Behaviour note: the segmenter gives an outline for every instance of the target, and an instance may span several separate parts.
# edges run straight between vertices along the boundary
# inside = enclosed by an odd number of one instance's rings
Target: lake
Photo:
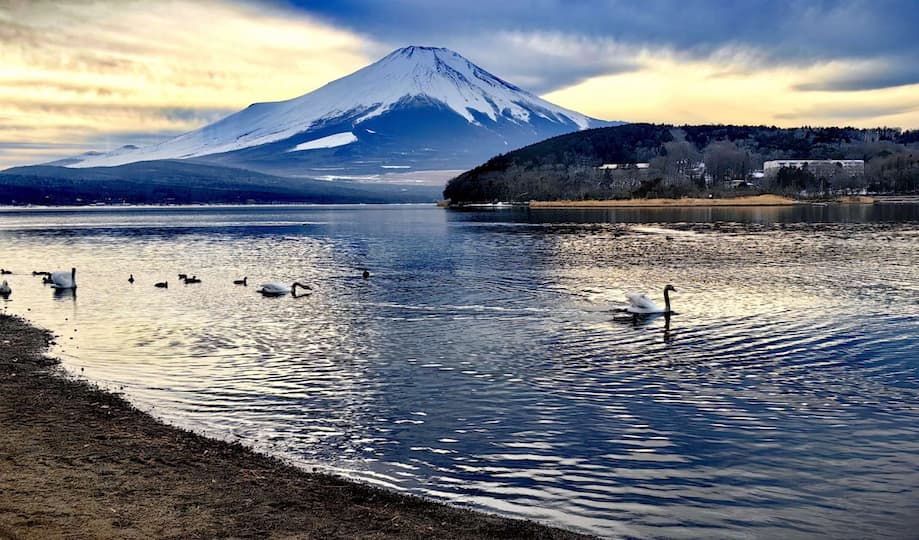
[[[906,538],[919,529],[919,204],[741,208],[452,211],[426,206],[361,206],[0,209],[0,266],[11,269],[12,294],[0,310],[24,316],[60,335],[56,351],[70,372],[122,393],[140,408],[173,424],[383,487],[610,537],[675,538]],[[629,291],[646,292],[659,303],[667,283],[674,285],[672,319],[634,320],[615,311]],[[30,271],[77,268],[78,294],[56,294]],[[298,280],[314,286],[308,297],[263,298],[255,292],[259,282]],[[183,285],[176,274],[197,275],[203,283]],[[231,283],[247,275],[248,288]]]

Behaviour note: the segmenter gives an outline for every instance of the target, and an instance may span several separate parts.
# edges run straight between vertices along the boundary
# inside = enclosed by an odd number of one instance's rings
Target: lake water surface
[[[792,208],[559,210],[458,212],[423,206],[173,208],[0,210],[0,266],[11,269],[12,296],[0,307],[59,333],[59,350],[67,370],[125,394],[132,402],[168,422],[395,490],[612,537],[673,538],[907,538],[919,532],[919,205],[854,205]],[[631,291],[644,291],[660,302],[667,283],[675,285],[672,320],[633,321],[611,310]],[[56,295],[30,271],[67,269],[77,267],[78,295]],[[309,282],[315,289],[305,298],[263,298],[254,291],[258,282]],[[175,276],[195,273],[204,283],[184,286]],[[231,284],[247,275],[250,287]]]

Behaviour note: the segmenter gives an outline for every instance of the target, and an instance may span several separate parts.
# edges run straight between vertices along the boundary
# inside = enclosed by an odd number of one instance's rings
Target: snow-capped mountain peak
[[[329,135],[323,129],[335,125],[341,136],[337,142],[348,145],[359,138],[340,128],[355,130],[362,124],[412,103],[425,102],[451,111],[473,126],[502,122],[525,126],[536,122],[558,126],[560,133],[607,124],[548,102],[485,71],[454,51],[444,48],[409,46],[394,51],[378,61],[305,95],[285,101],[254,104],[215,123],[152,146],[128,150],[123,149],[95,156],[78,156],[67,166],[76,167],[110,166],[145,160],[195,158],[238,151],[297,137],[284,152],[292,152],[331,147],[327,145],[309,145],[308,133],[316,131],[316,139]],[[496,153],[508,148],[495,148]]]
[[[372,99],[380,104],[364,118],[380,114],[404,97],[426,97],[443,103],[470,122],[476,122],[470,111],[477,111],[494,120],[503,115],[524,122],[528,121],[534,107],[547,118],[552,117],[559,121],[569,120],[583,129],[589,125],[589,119],[583,115],[554,105],[515,86],[482,69],[454,51],[444,48],[410,46],[396,50],[377,62],[344,79],[333,82],[329,86],[363,80],[379,82],[381,92],[375,93]]]

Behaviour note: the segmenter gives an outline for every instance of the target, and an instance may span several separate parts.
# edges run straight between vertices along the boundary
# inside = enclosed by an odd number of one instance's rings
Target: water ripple
[[[23,314],[55,330],[68,369],[120,391],[145,410],[176,424],[378,485],[614,537],[719,538],[906,537],[919,507],[919,384],[915,352],[919,327],[919,225],[912,209],[898,222],[887,209],[874,209],[878,216],[843,213],[835,223],[811,209],[661,212],[448,213],[430,208],[309,208],[0,213],[3,265],[14,268],[14,295],[1,309]],[[634,320],[612,310],[636,289],[659,299],[664,283],[677,285],[672,319]],[[55,299],[30,270],[79,267],[79,295]],[[249,287],[231,285],[243,275],[252,283],[303,280],[315,287],[307,298],[261,298]],[[179,272],[196,273],[204,283],[185,286],[171,278]],[[168,291],[151,287],[162,278],[171,280]],[[139,278],[135,286],[121,286],[129,272]]]

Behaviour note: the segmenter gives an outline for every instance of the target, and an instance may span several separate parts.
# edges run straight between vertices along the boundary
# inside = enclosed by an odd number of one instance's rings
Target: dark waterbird
[[[197,284],[203,282],[195,276],[193,276],[189,278],[188,277],[184,279],[185,284]]]
[[[163,281],[165,282],[161,282],[155,283],[155,285],[154,286],[158,288],[168,288],[168,281]]]
[[[128,281],[129,283],[133,284],[135,282],[135,278],[134,278],[133,274],[130,274]]]
[[[247,277],[245,277],[240,280],[234,280],[233,283],[237,285],[240,285],[247,286]]]
[[[13,272],[9,270],[2,268],[0,268],[0,275],[11,275]]]

